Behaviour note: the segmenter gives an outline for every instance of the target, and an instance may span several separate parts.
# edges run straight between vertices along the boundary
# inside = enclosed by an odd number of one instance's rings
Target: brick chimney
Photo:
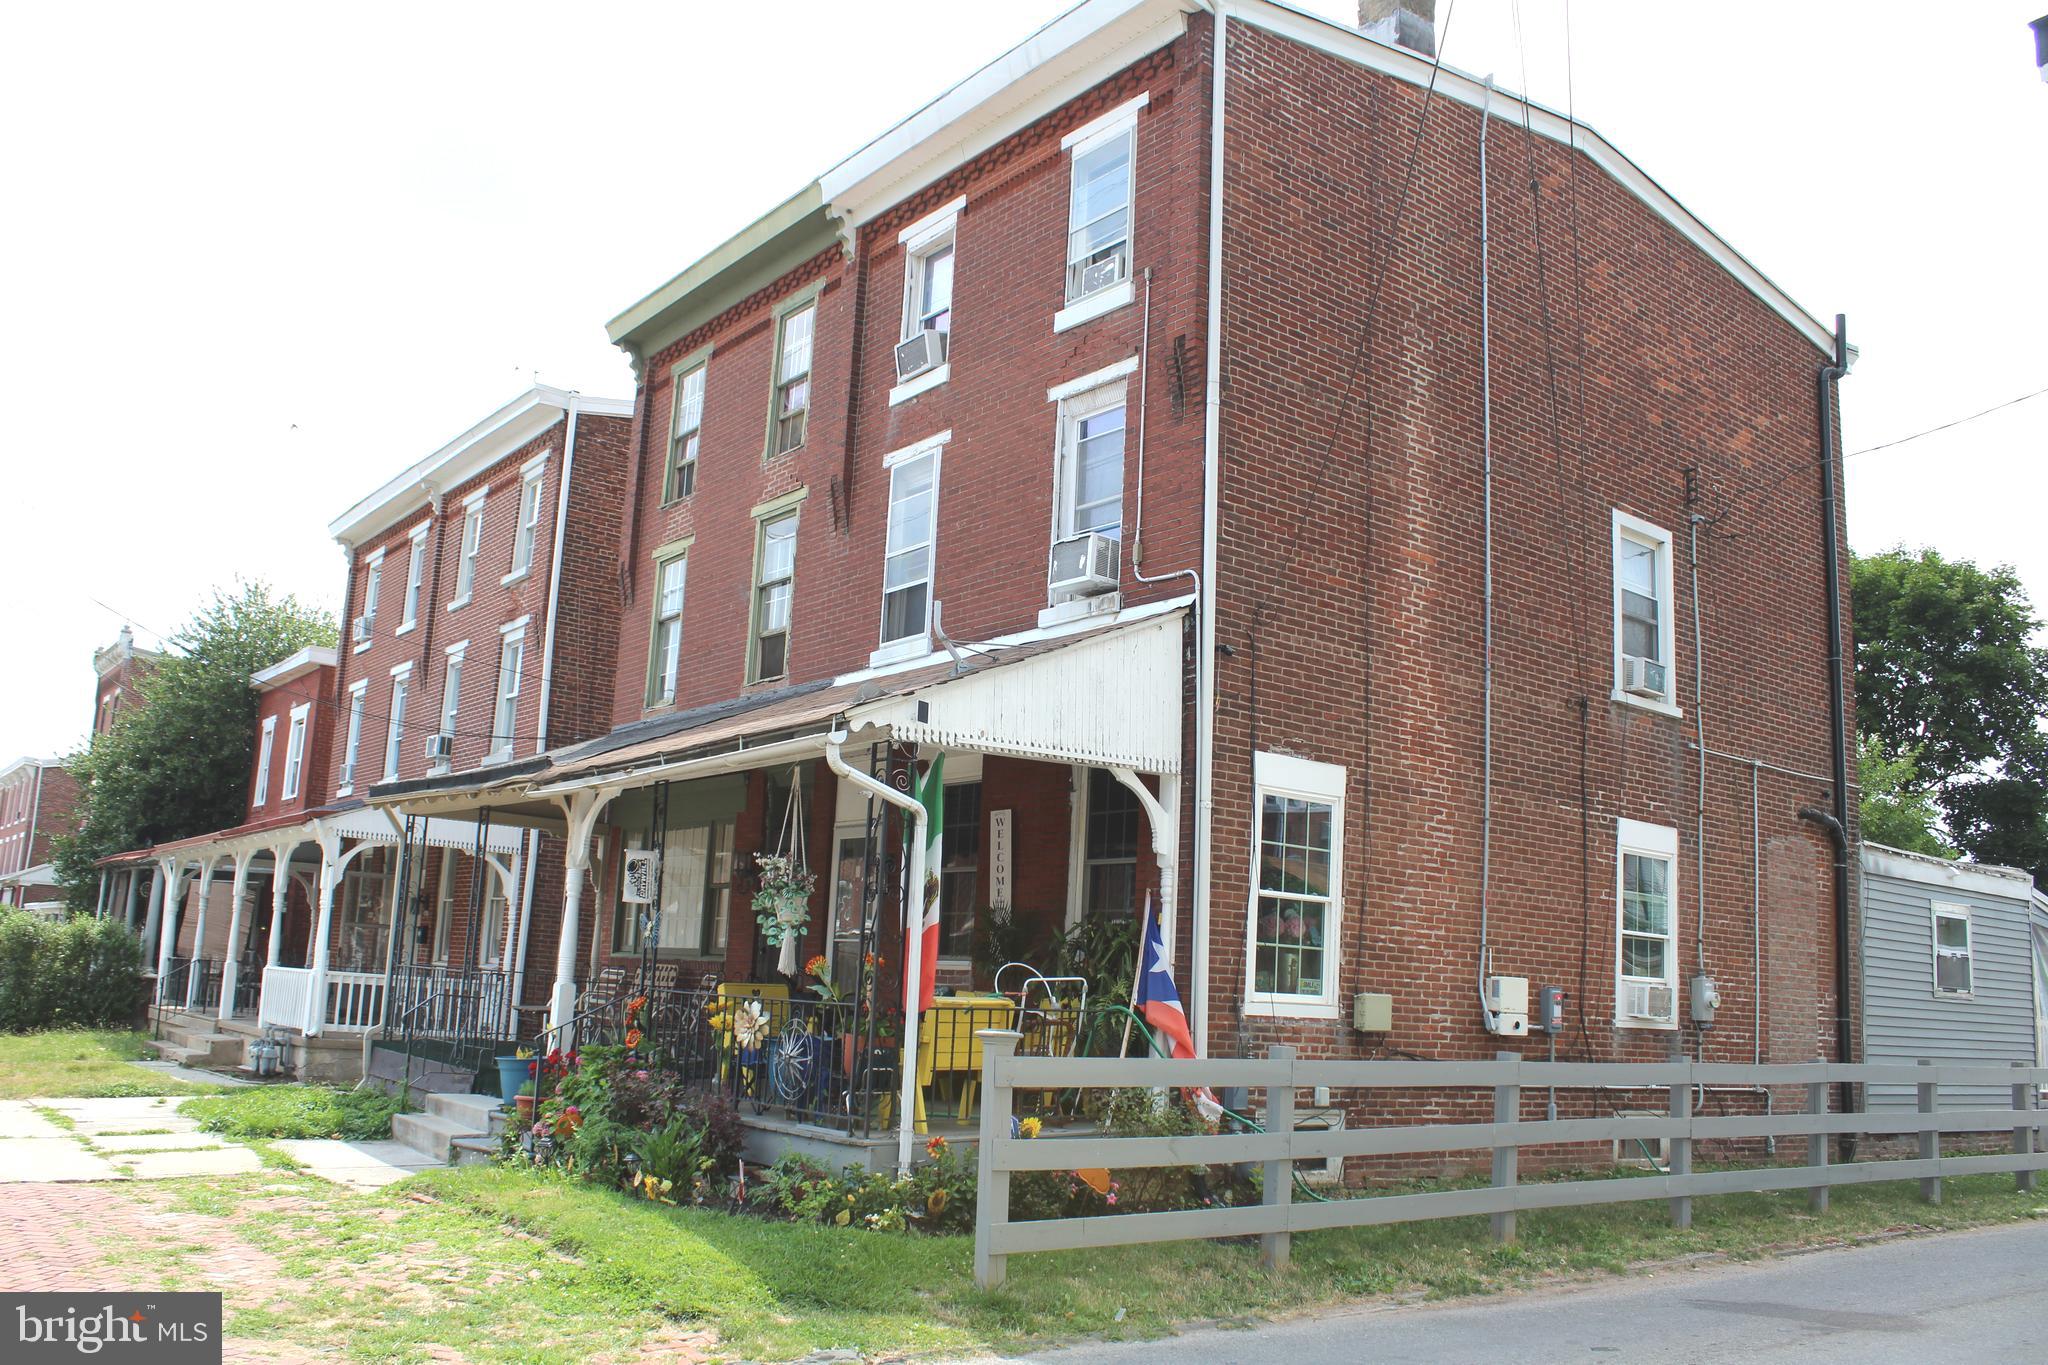
[[[1405,47],[1432,59],[1435,55],[1435,0],[1360,0],[1358,29],[1365,35],[1387,44]]]

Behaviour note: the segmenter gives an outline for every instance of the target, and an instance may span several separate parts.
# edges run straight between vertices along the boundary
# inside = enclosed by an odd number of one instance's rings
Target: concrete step
[[[457,1166],[488,1165],[496,1161],[500,1146],[495,1138],[473,1137],[456,1138],[451,1145],[453,1164]]]
[[[404,1113],[393,1117],[393,1138],[430,1158],[444,1163],[450,1160],[453,1144],[457,1139],[481,1136],[480,1132],[470,1127],[465,1121],[424,1113]]]
[[[476,1133],[487,1132],[491,1115],[504,1107],[496,1096],[475,1094],[433,1093],[425,1097],[424,1109],[428,1114],[468,1123]]]

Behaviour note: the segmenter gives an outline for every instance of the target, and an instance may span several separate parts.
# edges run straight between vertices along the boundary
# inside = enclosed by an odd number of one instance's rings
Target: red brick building
[[[63,898],[51,863],[54,836],[75,832],[78,783],[59,762],[24,757],[0,770],[0,904],[35,909],[51,914],[61,913]]]
[[[109,730],[118,715],[141,702],[140,683],[154,667],[160,653],[136,648],[131,628],[124,624],[115,643],[95,653],[94,664],[97,677],[92,732],[96,735]]]

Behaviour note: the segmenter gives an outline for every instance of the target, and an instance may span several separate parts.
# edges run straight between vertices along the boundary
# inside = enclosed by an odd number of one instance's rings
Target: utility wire
[[[1923,437],[1956,427],[2048,393],[2047,386],[1983,410],[1895,440],[1849,452],[1842,458],[1850,458],[1888,449],[1918,440]]]

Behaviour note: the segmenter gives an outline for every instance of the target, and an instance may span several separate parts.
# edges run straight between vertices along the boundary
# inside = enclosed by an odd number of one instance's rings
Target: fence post
[[[1295,1125],[1295,1092],[1293,1073],[1296,1050],[1292,1045],[1270,1045],[1267,1057],[1274,1073],[1265,1088],[1265,1126],[1268,1134],[1280,1136],[1285,1144],[1281,1158],[1263,1163],[1263,1204],[1283,1208],[1291,1204],[1293,1167],[1292,1148]],[[1291,1256],[1291,1233],[1283,1230],[1261,1234],[1261,1265],[1270,1272],[1287,1269]]]
[[[1685,1121],[1683,1131],[1669,1139],[1668,1175],[1679,1180],[1688,1179],[1692,1171],[1693,1144],[1691,1136],[1691,1123],[1694,1108],[1691,1069],[1685,1062],[1682,1035],[1673,1034],[1672,1059],[1683,1067],[1681,1080],[1669,1088],[1669,1117]],[[1688,1195],[1677,1195],[1670,1200],[1670,1210],[1674,1228],[1688,1230],[1692,1224],[1692,1198]]]
[[[1938,1161],[1940,1153],[1940,1136],[1938,1130],[1926,1129],[1919,1134],[1919,1154],[1922,1159]],[[1932,1114],[1936,1111],[1938,1086],[1935,1082],[1929,1081],[1918,1084],[1919,1113]],[[1942,1201],[1942,1179],[1937,1175],[1923,1178],[1919,1183],[1923,1202],[1939,1205]],[[1919,1067],[1931,1068],[1935,1065],[1930,1059],[1919,1060]]]
[[[2022,1115],[2019,1126],[2014,1127],[2012,1138],[2014,1154],[2029,1155],[2035,1151],[2034,1134],[2030,1113],[2034,1106],[2033,1101],[2034,1083],[2029,1081],[2012,1086],[2013,1108]],[[2016,1171],[2016,1186],[2020,1192],[2033,1192],[2037,1182],[2036,1172],[2032,1170]],[[2024,1062],[2013,1062],[2015,1068],[2026,1068],[2028,1064]]]
[[[1830,1135],[1823,1131],[1809,1133],[1807,1140],[1807,1166],[1824,1170],[1829,1163]],[[1828,1112],[1828,1086],[1824,1081],[1808,1084],[1807,1089],[1807,1113],[1823,1120]],[[1811,1210],[1817,1214],[1825,1214],[1829,1209],[1830,1187],[1823,1182],[1809,1187],[1809,1201]]]
[[[983,1290],[1001,1288],[1006,1276],[1006,1256],[991,1252],[991,1235],[1009,1222],[1009,1173],[995,1162],[997,1142],[1009,1139],[1013,1107],[1011,1067],[1021,1035],[1015,1031],[990,1029],[977,1031],[982,1047],[982,1108],[977,1151],[977,1196],[975,1222],[974,1272],[976,1285]]]
[[[1495,1145],[1492,1150],[1492,1186],[1496,1188],[1514,1188],[1518,1181],[1518,1145]],[[1494,1124],[1499,1125],[1516,1123],[1519,1118],[1521,1086],[1507,1083],[1494,1088]],[[1497,1242],[1514,1241],[1517,1234],[1517,1213],[1512,1208],[1491,1214],[1491,1238]],[[1520,1054],[1500,1050],[1495,1056],[1496,1062],[1520,1062]]]

